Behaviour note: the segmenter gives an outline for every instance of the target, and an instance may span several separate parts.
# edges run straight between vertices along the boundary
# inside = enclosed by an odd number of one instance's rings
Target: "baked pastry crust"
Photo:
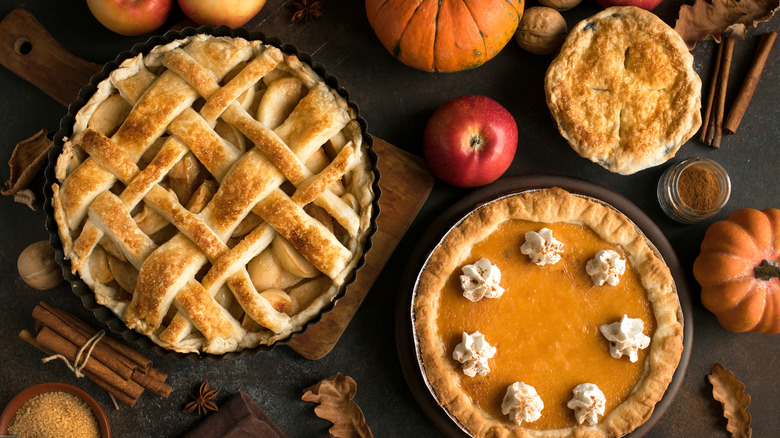
[[[672,158],[680,147],[697,132],[701,124],[701,82],[693,67],[693,58],[680,36],[653,13],[633,6],[608,8],[577,24],[568,35],[559,54],[547,69],[545,87],[547,103],[560,133],[577,153],[613,172],[629,174],[663,163]]]
[[[72,136],[65,143],[54,170],[60,183],[52,185],[54,212],[66,259],[95,294],[98,303],[110,309],[128,325],[164,347],[179,352],[222,353],[271,344],[292,334],[320,313],[337,295],[362,256],[371,225],[374,175],[355,110],[307,64],[271,45],[258,41],[198,34],[153,48],[125,61],[98,85],[97,91],[77,114]]]
[[[435,392],[438,402],[475,437],[618,437],[635,429],[649,419],[657,402],[662,398],[679,362],[682,351],[682,313],[671,273],[647,239],[628,218],[611,207],[594,199],[571,194],[557,187],[507,196],[480,206],[451,229],[431,254],[419,277],[413,299],[413,322],[419,357],[426,379]],[[441,292],[450,275],[462,267],[473,246],[487,237],[502,223],[514,219],[545,223],[565,222],[582,224],[592,229],[603,241],[620,246],[628,256],[630,265],[638,272],[652,308],[656,324],[640,380],[626,399],[593,426],[576,426],[552,430],[537,430],[516,425],[505,418],[495,418],[474,404],[459,382],[458,368],[452,365],[451,351],[447,351],[436,323]]]

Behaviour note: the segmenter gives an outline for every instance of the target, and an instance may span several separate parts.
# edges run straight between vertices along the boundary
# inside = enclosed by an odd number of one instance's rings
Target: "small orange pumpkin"
[[[714,223],[707,231],[701,245],[701,251],[693,266],[694,277],[701,286],[701,297],[703,305],[716,315],[719,321],[726,329],[736,332],[753,331],[763,333],[780,333],[780,269],[777,264],[780,259],[780,209],[771,208],[762,211],[746,208],[735,211],[728,219]]]
[[[389,52],[403,63],[418,69],[431,72],[454,72],[476,67],[491,59],[504,47],[514,34],[523,12],[524,0],[366,0],[365,4],[368,19],[380,41]]]

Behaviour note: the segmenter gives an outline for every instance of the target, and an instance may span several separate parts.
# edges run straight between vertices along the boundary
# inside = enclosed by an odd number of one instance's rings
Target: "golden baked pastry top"
[[[649,418],[656,403],[661,400],[678,364],[682,353],[682,314],[671,273],[650,243],[629,219],[606,204],[555,188],[521,193],[494,200],[476,209],[449,232],[431,254],[420,275],[413,298],[413,325],[424,375],[440,403],[474,436],[558,436],[618,437],[637,428]],[[644,320],[643,333],[650,337],[649,347],[639,352],[637,362],[610,356],[610,345],[598,327],[620,320],[623,315]],[[459,278],[463,267],[485,257],[500,269],[500,286],[506,290],[498,297],[473,302],[464,297]],[[534,386],[544,404],[540,418],[518,425],[502,412],[502,401],[508,386],[517,381]],[[467,376],[453,355],[463,332],[479,331],[496,352],[487,360],[490,370],[484,375]],[[606,395],[606,413],[594,426],[577,424],[573,411],[566,406],[574,387],[581,383],[595,383]],[[560,261],[539,267],[520,251],[527,231],[535,231],[546,226],[564,246]],[[596,286],[585,272],[587,261],[603,249],[616,250],[626,261],[626,270],[617,285]]]
[[[630,174],[663,163],[674,156],[677,150],[696,133],[701,124],[701,82],[692,65],[693,58],[679,35],[654,14],[639,8],[626,6],[608,8],[579,23],[572,29],[559,53],[547,70],[545,84],[547,103],[560,132],[578,154],[615,173]]]
[[[374,176],[355,111],[306,64],[273,46],[237,38],[196,35],[162,45],[126,60],[99,84],[95,93],[77,114],[72,136],[65,142],[55,170],[59,183],[53,185],[54,212],[66,259],[95,294],[96,302],[111,309],[128,327],[141,332],[161,346],[179,352],[204,352],[217,354],[271,344],[299,330],[333,300],[362,255],[371,224]]]

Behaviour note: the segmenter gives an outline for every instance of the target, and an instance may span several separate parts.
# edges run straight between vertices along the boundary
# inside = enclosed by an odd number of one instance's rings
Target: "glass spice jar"
[[[657,196],[661,207],[668,216],[679,222],[688,224],[707,219],[718,213],[726,204],[730,196],[731,186],[729,177],[725,169],[715,161],[705,158],[693,157],[671,166],[664,172],[659,180],[657,188]]]

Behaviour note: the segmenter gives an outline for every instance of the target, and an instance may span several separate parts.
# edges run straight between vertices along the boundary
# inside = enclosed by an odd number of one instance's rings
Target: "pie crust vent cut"
[[[259,40],[197,34],[164,44],[124,61],[97,85],[97,90],[76,115],[71,135],[66,138],[54,170],[58,182],[51,186],[53,211],[65,258],[94,293],[96,302],[108,308],[129,327],[149,337],[155,343],[174,352],[220,354],[269,345],[289,337],[322,313],[344,289],[364,253],[375,217],[374,168],[355,109],[310,67],[296,56]]]

